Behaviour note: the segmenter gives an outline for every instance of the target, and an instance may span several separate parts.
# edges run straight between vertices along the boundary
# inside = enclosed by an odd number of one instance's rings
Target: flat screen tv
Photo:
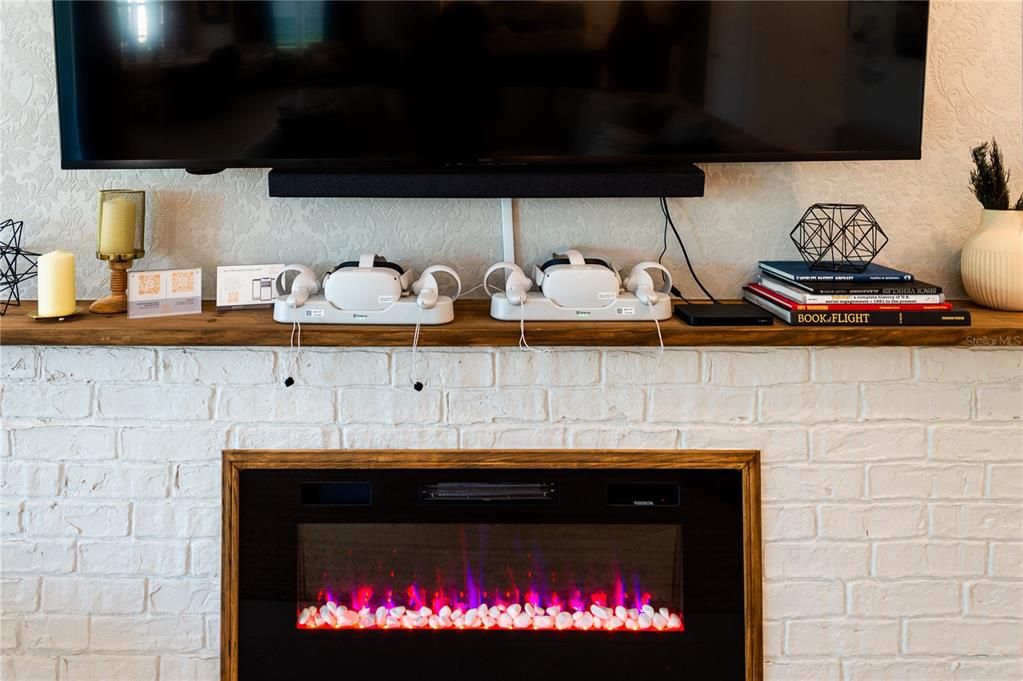
[[[405,169],[476,165],[625,166],[702,162],[920,158],[928,5],[924,2],[383,2],[118,0],[107,2],[54,2],[55,40],[63,168],[172,168]]]

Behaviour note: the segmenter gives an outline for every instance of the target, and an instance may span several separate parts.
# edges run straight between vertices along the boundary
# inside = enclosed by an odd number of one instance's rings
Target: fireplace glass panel
[[[307,523],[298,525],[298,599],[296,614],[298,629],[490,629],[664,632],[682,631],[682,529],[678,524],[350,523]]]

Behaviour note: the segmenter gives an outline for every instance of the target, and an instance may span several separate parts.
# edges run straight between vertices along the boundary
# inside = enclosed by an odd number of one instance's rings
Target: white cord
[[[520,333],[518,346],[521,351],[525,351],[545,353],[549,353],[550,349],[547,348],[539,349],[534,348],[527,343],[525,336],[525,329],[524,320],[525,314],[524,305],[520,305]]]
[[[301,323],[297,320],[293,320],[289,344],[290,348],[289,355],[289,360],[290,370],[289,374],[286,378],[291,380],[291,382],[286,381],[285,385],[289,387],[293,382],[293,377],[296,372],[298,360],[296,354],[296,329],[297,331],[297,351],[301,352]]]
[[[665,349],[662,333],[659,321],[656,317],[653,312],[653,308],[651,305],[651,315],[655,324],[657,332],[659,343],[660,348],[660,352],[663,353]]]
[[[415,328],[413,338],[412,347],[411,371],[413,382],[413,387],[417,390],[422,390],[422,383],[417,380],[418,373],[417,366],[417,351],[421,329],[421,321],[422,307],[417,308],[417,315]]]
[[[460,293],[454,300],[460,299],[471,293],[484,287],[486,283],[482,283],[478,285]]]

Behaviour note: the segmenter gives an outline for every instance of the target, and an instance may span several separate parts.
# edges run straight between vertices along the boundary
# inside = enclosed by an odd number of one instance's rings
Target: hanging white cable
[[[417,362],[417,351],[421,329],[421,321],[422,307],[419,307],[417,311],[416,323],[412,343],[412,347],[411,370],[414,390],[421,391],[424,386],[422,382],[417,379],[418,375]]]
[[[301,347],[301,323],[297,320],[293,320],[289,344],[289,359],[288,363],[290,370],[284,382],[285,387],[289,387],[294,384],[294,376],[296,372],[298,362],[297,353],[300,353]],[[297,350],[296,347],[296,329],[297,331]]]

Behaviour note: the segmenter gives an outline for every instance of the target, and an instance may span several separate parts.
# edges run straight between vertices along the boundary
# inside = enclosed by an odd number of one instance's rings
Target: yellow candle
[[[61,316],[73,313],[76,308],[75,268],[74,254],[63,251],[53,251],[40,256],[37,261],[38,299],[38,314],[42,316]]]
[[[101,214],[100,237],[98,251],[104,255],[114,255],[131,256],[134,252],[134,246],[136,215],[136,207],[132,201],[122,196],[108,200],[103,202]]]

